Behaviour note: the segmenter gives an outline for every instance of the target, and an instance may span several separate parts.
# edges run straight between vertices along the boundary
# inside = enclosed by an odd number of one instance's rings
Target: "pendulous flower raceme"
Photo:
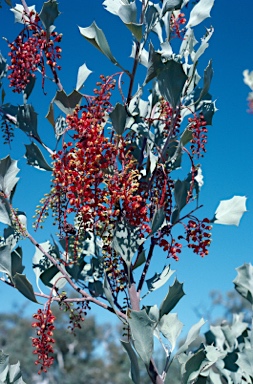
[[[37,337],[32,339],[32,345],[36,349],[32,352],[37,355],[37,359],[35,362],[36,365],[42,365],[38,373],[47,372],[47,369],[53,364],[54,360],[53,354],[54,352],[52,344],[56,341],[52,338],[53,334],[53,330],[55,329],[54,322],[56,318],[53,314],[50,308],[50,302],[45,305],[44,310],[38,309],[37,313],[32,316],[36,321],[32,323],[32,327],[37,328]]]
[[[49,34],[43,29],[40,20],[39,15],[32,10],[28,16],[23,10],[23,17],[24,27],[23,29],[13,42],[7,42],[10,49],[9,55],[11,59],[11,63],[8,67],[8,69],[11,73],[7,76],[10,81],[9,86],[13,88],[13,92],[20,93],[25,90],[25,89],[38,69],[42,75],[42,87],[44,90],[44,82],[46,69],[45,64],[49,65],[53,72],[56,83],[57,81],[56,67],[59,71],[62,68],[57,64],[57,60],[61,58],[61,48],[57,44],[61,41],[62,35],[54,31]]]

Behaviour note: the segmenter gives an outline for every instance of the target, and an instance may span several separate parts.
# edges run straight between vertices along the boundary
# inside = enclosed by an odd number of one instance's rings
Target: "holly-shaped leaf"
[[[242,217],[243,213],[247,211],[246,206],[246,199],[248,199],[244,196],[234,196],[234,197],[228,200],[224,200],[220,201],[220,203],[215,213],[215,218],[211,221],[215,223],[215,224],[234,225],[238,226]]]
[[[82,36],[94,46],[101,52],[114,64],[120,67],[124,72],[128,73],[118,62],[112,54],[108,43],[103,31],[97,25],[95,21],[90,25],[90,26],[85,28],[79,27],[79,30]]]
[[[144,297],[149,293],[150,293],[155,290],[158,289],[164,285],[174,273],[176,271],[170,269],[170,265],[169,265],[165,267],[164,268],[162,272],[157,274],[157,273],[151,278],[146,280],[147,285],[148,289],[148,292]]]
[[[166,339],[170,342],[171,346],[171,350],[172,352],[175,348],[177,339],[179,336],[183,327],[183,323],[178,319],[178,315],[176,314],[171,314],[169,313],[162,316],[159,322],[158,327],[160,331]]]
[[[140,311],[136,311],[130,310],[128,312],[128,323],[129,323],[133,340],[135,349],[144,363],[148,366],[153,352],[153,331],[156,323],[151,320],[144,309]]]
[[[123,134],[126,124],[127,114],[125,106],[119,103],[117,103],[115,107],[111,113],[109,115],[111,119],[113,127],[113,128],[117,134],[121,136]]]
[[[210,12],[213,6],[214,2],[214,0],[200,0],[194,7],[191,12],[189,20],[186,26],[186,28],[194,27],[195,26],[199,24],[204,20],[209,17],[210,17]]]
[[[92,72],[93,71],[89,70],[85,63],[83,65],[79,67],[77,77],[76,90],[79,91],[82,87],[84,83],[88,77]]]
[[[250,264],[245,264],[235,269],[237,272],[237,276],[233,281],[235,288],[240,295],[246,299],[252,304],[253,304],[253,266]]]
[[[9,155],[8,156],[0,160],[0,191],[2,191],[7,197],[8,198],[10,197],[11,193],[19,179],[16,176],[20,169],[17,166],[17,161],[12,159]]]
[[[0,196],[0,223],[6,224],[9,226],[13,225],[12,224],[11,219],[11,212],[9,204],[7,200],[1,195]]]
[[[27,145],[25,145],[26,149],[25,158],[27,159],[27,163],[37,169],[44,171],[52,171],[52,167],[47,163],[42,153],[35,143],[32,142],[31,144]]]
[[[17,273],[22,274],[25,268],[22,264],[22,249],[21,247],[17,247],[16,249],[11,252],[11,274],[12,278]]]
[[[81,103],[82,95],[78,91],[74,90],[71,94],[67,95],[64,90],[60,91],[57,91],[55,98],[53,99],[54,103],[58,106],[59,109],[67,115],[72,114],[76,106]]]
[[[33,302],[38,303],[35,296],[32,285],[31,284],[25,275],[17,273],[16,273],[14,277],[13,278],[14,286],[27,298]]]
[[[190,331],[189,331],[186,339],[182,346],[178,349],[177,354],[178,355],[186,351],[190,345],[199,335],[200,330],[203,325],[205,324],[205,320],[202,318],[201,318],[198,323],[197,323],[191,327]]]
[[[10,277],[11,275],[12,266],[11,263],[11,249],[10,245],[5,245],[0,247],[0,272],[2,272],[8,274]]]
[[[164,16],[166,12],[170,11],[179,10],[180,10],[183,2],[183,0],[165,0],[163,3],[162,12],[162,16]]]
[[[160,309],[160,318],[164,315],[169,313],[176,305],[179,301],[185,294],[183,290],[183,285],[184,284],[180,283],[176,278],[174,284],[170,287],[168,293],[165,298],[161,304]]]
[[[21,105],[18,107],[17,118],[18,127],[29,136],[39,138],[39,136],[37,130],[37,114],[34,109],[32,105],[24,104],[25,105]]]
[[[140,384],[140,374],[138,360],[137,356],[131,344],[131,343],[124,341],[121,340],[121,343],[124,348],[126,351],[129,357],[131,365],[130,376],[134,384]]]
[[[5,77],[7,70],[7,60],[3,57],[1,53],[0,54],[0,78],[1,80],[4,76]]]
[[[50,27],[53,26],[55,20],[59,15],[60,13],[58,9],[58,5],[57,1],[53,0],[48,0],[50,1],[44,2],[44,3],[40,13],[39,12],[39,16],[43,24],[47,31],[50,31]]]
[[[136,23],[137,17],[137,8],[135,0],[131,2],[132,3],[122,5],[118,10],[118,15],[126,26],[133,34],[139,42],[142,38],[142,24],[138,24]]]

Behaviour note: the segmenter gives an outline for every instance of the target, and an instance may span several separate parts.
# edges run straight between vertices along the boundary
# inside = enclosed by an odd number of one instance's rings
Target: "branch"
[[[137,291],[139,294],[140,295],[141,290],[143,286],[147,272],[149,268],[153,254],[154,249],[156,244],[156,241],[154,237],[152,235],[151,239],[151,243],[147,259],[144,266],[143,270],[138,286]]]
[[[106,304],[91,296],[83,290],[78,287],[72,280],[64,269],[59,265],[58,261],[53,258],[49,253],[45,251],[43,247],[26,231],[25,235],[31,242],[33,244],[50,260],[55,267],[57,267],[58,271],[62,273],[66,280],[74,290],[82,295],[84,300],[92,302],[97,305],[113,313],[115,313],[121,318],[126,321],[126,315],[123,313],[114,309]]]

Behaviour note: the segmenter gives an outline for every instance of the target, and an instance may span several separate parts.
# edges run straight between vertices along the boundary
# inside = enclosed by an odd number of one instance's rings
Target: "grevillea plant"
[[[158,1],[105,0],[103,5],[106,10],[118,17],[131,33],[133,41],[131,56],[133,62],[132,69],[127,69],[113,56],[103,31],[94,22],[88,27],[79,27],[81,35],[120,69],[117,73],[101,75],[92,94],[82,94],[82,85],[91,72],[85,64],[79,68],[76,89],[67,96],[59,76],[61,53],[61,33],[57,33],[53,24],[60,13],[56,0],[45,1],[40,12],[22,0],[12,11],[22,28],[13,42],[5,39],[9,49],[9,60],[0,56],[1,88],[5,79],[14,92],[23,95],[23,104],[18,106],[3,102],[0,108],[4,141],[9,144],[14,138],[14,127],[21,129],[31,141],[26,147],[25,156],[29,165],[53,174],[47,195],[42,196],[34,217],[34,228],[36,232],[45,225],[48,216],[52,215],[55,227],[52,241],[39,244],[28,230],[25,213],[16,210],[14,193],[18,180],[17,161],[8,156],[0,161],[0,221],[7,226],[1,239],[0,260],[1,280],[19,291],[28,299],[37,302],[37,297],[45,299],[45,304],[34,316],[33,326],[37,332],[32,341],[40,373],[45,373],[54,362],[54,317],[51,307],[53,301],[70,314],[70,329],[81,327],[91,303],[115,314],[122,323],[123,333],[122,342],[131,362],[131,379],[136,384],[140,383],[139,360],[143,362],[152,383],[233,382],[223,381],[222,362],[227,352],[216,345],[204,345],[195,353],[189,352],[189,347],[197,336],[205,320],[201,320],[190,331],[184,345],[175,353],[176,342],[183,325],[172,311],[184,294],[183,285],[176,278],[159,306],[141,306],[141,298],[166,284],[174,272],[169,267],[170,258],[177,260],[184,255],[182,251],[186,246],[201,257],[208,255],[213,223],[238,225],[244,211],[246,198],[239,195],[221,202],[212,219],[201,216],[200,191],[203,184],[201,161],[206,152],[207,136],[216,108],[209,91],[213,74],[212,61],[208,62],[202,79],[197,71],[198,63],[213,33],[213,27],[207,28],[199,45],[194,35],[194,27],[210,16],[214,0],[200,0],[193,6],[186,0],[164,0],[162,4]],[[47,119],[54,129],[58,150],[53,150],[40,139],[37,127],[37,115],[32,105],[28,103],[37,77],[42,79],[42,96],[51,71],[57,91],[50,104]],[[38,287],[36,291],[23,273],[21,241],[26,239],[36,246],[32,264]],[[154,334],[164,347],[164,367],[159,371],[153,358]],[[164,251],[164,268],[147,279],[151,261],[156,258],[155,249]],[[177,175],[179,167],[185,171],[184,178],[179,179]],[[65,116],[55,119],[56,106]],[[50,295],[46,294],[42,284],[50,289]],[[216,364],[220,364],[217,372],[211,368]]]

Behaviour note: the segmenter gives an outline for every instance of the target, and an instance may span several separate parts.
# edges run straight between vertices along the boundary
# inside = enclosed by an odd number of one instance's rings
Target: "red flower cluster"
[[[195,116],[194,118],[189,118],[188,120],[190,124],[189,128],[192,132],[192,138],[191,143],[192,143],[191,147],[192,153],[197,155],[198,158],[204,156],[203,151],[205,154],[206,150],[205,146],[207,142],[207,137],[206,133],[207,133],[206,123],[204,119],[204,116],[200,114],[199,116]]]
[[[172,32],[174,36],[172,37],[176,37],[176,36],[181,39],[182,38],[181,33],[182,33],[181,26],[185,24],[186,22],[185,14],[184,13],[180,13],[176,16],[175,17],[173,13],[170,20],[170,25]]]
[[[21,93],[30,81],[31,77],[35,77],[34,72],[38,69],[40,69],[43,77],[43,83],[44,85],[45,69],[44,54],[46,59],[46,63],[52,68],[60,69],[56,61],[61,58],[60,53],[62,49],[54,44],[61,41],[62,35],[59,35],[55,32],[51,32],[49,40],[46,31],[41,28],[39,16],[32,11],[29,15],[25,15],[24,19],[25,27],[18,37],[13,42],[8,44],[11,50],[9,54],[11,58],[11,65],[8,66],[8,70],[12,72],[7,76],[10,80],[10,87],[14,87],[13,92]]]
[[[53,364],[54,358],[51,354],[53,354],[53,349],[52,344],[56,341],[52,338],[53,334],[53,331],[55,328],[53,324],[55,320],[55,316],[53,315],[49,305],[48,304],[44,310],[39,309],[33,316],[37,321],[32,323],[32,327],[37,328],[37,338],[32,338],[32,346],[36,348],[33,353],[37,355],[37,359],[35,362],[36,365],[42,365],[38,373],[47,372],[47,369]]]
[[[74,131],[73,142],[63,143],[63,149],[53,156],[54,160],[53,181],[54,185],[51,195],[54,201],[50,203],[54,211],[61,212],[60,227],[60,233],[64,232],[68,215],[75,213],[82,222],[82,229],[86,230],[106,228],[109,224],[113,224],[121,214],[131,225],[139,226],[141,230],[149,231],[146,201],[140,188],[139,182],[140,174],[137,168],[137,163],[130,153],[125,150],[126,145],[122,137],[112,136],[111,141],[105,135],[104,130],[105,114],[110,106],[109,101],[114,84],[111,78],[107,79],[102,76],[103,84],[99,83],[100,89],[96,91],[96,96],[90,99],[87,106],[77,107],[72,115],[67,116],[68,132]],[[63,202],[64,210],[59,205],[59,196]]]
[[[208,224],[210,223],[209,219],[206,218],[201,221],[190,220],[185,228],[186,232],[186,236],[185,238],[188,243],[188,247],[192,249],[194,253],[198,254],[202,257],[206,256],[209,252],[207,248],[208,247],[210,246],[211,242],[210,238],[212,233],[208,232],[213,228]]]

